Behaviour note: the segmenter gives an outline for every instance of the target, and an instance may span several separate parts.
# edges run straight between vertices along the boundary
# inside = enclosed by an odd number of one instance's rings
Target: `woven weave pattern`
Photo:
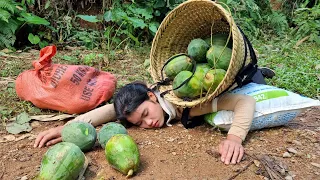
[[[208,95],[191,101],[185,101],[174,95],[172,91],[164,96],[168,101],[178,106],[185,107],[192,107],[213,99],[231,86],[234,82],[235,77],[243,65],[245,51],[244,46],[244,41],[242,36],[231,15],[219,4],[215,2],[207,0],[190,0],[181,4],[170,12],[162,22],[157,32],[153,41],[150,55],[151,73],[154,82],[158,82],[161,81],[161,69],[166,61],[172,56],[179,53],[186,53],[188,45],[192,39],[199,38],[205,38],[210,37],[211,31],[212,29],[213,34],[218,33],[222,33],[229,34],[229,30],[231,26],[233,46],[232,47],[232,57],[226,75],[215,91]],[[162,92],[166,90],[172,89],[172,85],[162,86],[158,89]]]

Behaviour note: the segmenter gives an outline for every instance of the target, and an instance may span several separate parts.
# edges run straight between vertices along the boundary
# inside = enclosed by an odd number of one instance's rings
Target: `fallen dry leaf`
[[[75,115],[63,114],[59,115],[54,114],[50,115],[45,115],[31,116],[29,117],[33,120],[44,121],[57,121],[66,119],[76,117]]]
[[[3,137],[0,137],[0,143],[8,142],[13,141],[17,138],[13,135],[7,135]]]

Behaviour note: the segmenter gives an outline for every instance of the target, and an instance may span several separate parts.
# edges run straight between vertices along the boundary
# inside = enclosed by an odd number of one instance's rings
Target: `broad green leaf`
[[[50,25],[50,23],[45,19],[35,15],[28,13],[21,13],[21,16],[24,18],[18,18],[18,20],[22,20],[26,22],[31,24],[44,25]]]
[[[93,23],[99,22],[101,20],[97,19],[97,16],[87,15],[77,15],[77,17],[81,18],[83,20]]]
[[[110,22],[112,19],[112,12],[109,10],[110,11],[106,11],[104,15],[104,19],[106,22]]]
[[[7,131],[12,134],[19,134],[21,132],[29,132],[33,129],[32,128],[29,124],[29,123],[20,124],[16,123],[11,123],[7,125],[6,128]]]
[[[142,29],[143,29],[147,26],[144,22],[144,21],[138,18],[132,17],[128,17],[129,22],[135,27],[133,28],[138,28],[138,27]]]
[[[19,124],[23,124],[29,122],[31,119],[27,113],[25,112],[21,112],[23,113],[20,113],[17,117],[15,122]]]
[[[151,8],[140,8],[129,6],[129,10],[133,13],[133,16],[138,17],[137,15],[141,15],[141,16],[146,18],[144,19],[151,19],[153,17],[152,12],[153,14],[153,9]]]
[[[118,21],[124,19],[128,19],[127,13],[125,12],[120,8],[116,8],[112,10],[112,21]]]
[[[50,5],[51,1],[49,0],[47,0],[45,4],[45,9],[47,9]]]
[[[40,38],[36,35],[34,35],[31,33],[29,33],[28,38],[29,41],[33,44],[38,44],[40,42]]]
[[[165,1],[161,0],[160,0],[156,1],[156,2],[153,7],[155,8],[159,8],[167,6],[166,5]]]
[[[46,47],[47,45],[48,47],[48,42],[46,41],[40,41],[39,43],[39,47],[42,48]]]
[[[159,26],[159,23],[157,22],[151,22],[149,25],[149,30],[153,33],[155,34],[156,33]]]

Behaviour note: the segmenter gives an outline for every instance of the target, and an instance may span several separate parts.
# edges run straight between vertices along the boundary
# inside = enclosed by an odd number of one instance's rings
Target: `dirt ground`
[[[320,107],[313,107],[302,113],[286,126],[250,132],[244,144],[245,150],[247,154],[241,163],[236,165],[225,165],[220,162],[215,150],[221,140],[227,136],[208,125],[204,125],[191,129],[185,129],[180,122],[176,122],[172,127],[168,127],[148,130],[135,127],[128,128],[128,132],[134,139],[138,145],[141,157],[141,166],[138,172],[132,179],[156,179],[240,179],[271,179],[269,174],[275,173],[282,174],[282,178],[291,179],[318,179],[320,176]],[[31,179],[36,176],[39,171],[41,160],[48,147],[42,148],[33,148],[34,139],[38,133],[49,128],[64,124],[64,121],[46,122],[32,121],[33,130],[29,133],[24,133],[13,136],[17,139],[12,141],[0,143],[0,179],[9,180]],[[110,167],[105,158],[104,151],[97,142],[91,151],[86,153],[86,156],[89,160],[89,165],[85,173],[85,179],[103,179],[107,180],[122,179],[126,177]],[[113,65],[107,70],[118,73],[114,71],[123,64],[133,69],[128,69],[127,73],[137,74],[143,63],[145,56],[141,57],[132,57],[132,62],[139,63],[141,66],[134,66],[126,64],[128,62],[120,61]],[[3,126],[0,129],[0,136],[2,140],[9,135]],[[129,80],[119,73],[117,76],[120,83],[124,83]],[[7,101],[18,103],[20,100],[16,97],[10,97]],[[264,163],[267,162],[276,171],[270,171]],[[282,157],[288,151],[291,157]],[[44,114],[49,112],[42,111],[37,114]],[[28,65],[32,58],[26,60]],[[2,93],[6,87],[1,87]],[[23,68],[26,69],[31,67],[29,65]],[[271,158],[266,161],[265,157]],[[8,104],[1,104],[3,107]],[[100,125],[97,130],[102,127]],[[2,103],[6,100],[1,100]]]

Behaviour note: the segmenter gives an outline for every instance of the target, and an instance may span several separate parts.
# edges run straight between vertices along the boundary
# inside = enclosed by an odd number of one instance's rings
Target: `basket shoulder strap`
[[[164,95],[173,90],[179,89],[181,87],[185,84],[188,83],[193,76],[195,72],[196,68],[196,62],[192,57],[187,54],[183,53],[182,53],[175,55],[171,57],[166,61],[161,70],[161,81],[154,83],[157,85],[152,88],[153,90],[157,89],[162,85],[169,85],[171,80],[168,78],[164,78],[163,71],[166,65],[175,58],[181,56],[186,56],[190,58],[192,62],[193,67],[192,70],[192,75],[181,83],[178,87],[167,90],[161,93],[160,94],[161,97],[164,97]]]
[[[204,121],[202,117],[202,119],[199,118],[195,119],[189,119],[189,114],[191,109],[189,108],[184,108],[182,113],[181,122],[186,129],[193,128],[197,126],[202,125]]]
[[[239,72],[236,76],[235,79],[236,84],[237,82],[238,87],[242,87],[242,86],[251,82],[253,77],[257,71],[258,66],[257,63],[257,58],[251,43],[240,27],[238,26],[239,29],[243,37],[245,50],[245,55],[242,68],[241,68]],[[246,65],[245,64],[245,63],[247,59],[247,54],[249,48],[250,59],[251,57],[251,62]]]

